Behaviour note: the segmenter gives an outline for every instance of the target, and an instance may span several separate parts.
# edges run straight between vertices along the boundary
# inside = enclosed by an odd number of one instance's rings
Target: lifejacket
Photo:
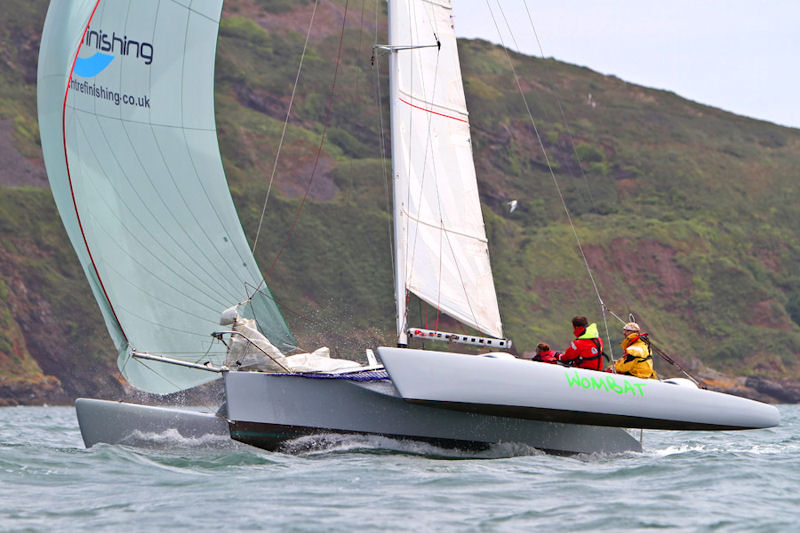
[[[601,370],[603,364],[602,357],[604,356],[602,339],[600,339],[596,323],[592,323],[586,328],[576,327],[574,331],[576,338],[559,358],[562,363],[570,366],[595,370]]]
[[[561,354],[551,349],[551,350],[544,351],[537,354],[532,358],[533,361],[537,361],[555,364],[558,362],[558,359]]]
[[[646,335],[642,335],[638,333],[632,333],[623,340],[621,345],[625,352],[624,356],[615,362],[615,368],[617,373],[630,375],[645,379],[659,379],[654,369],[652,355],[649,344],[646,340]]]

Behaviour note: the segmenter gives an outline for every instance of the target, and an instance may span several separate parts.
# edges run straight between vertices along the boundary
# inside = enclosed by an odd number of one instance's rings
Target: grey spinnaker
[[[41,43],[38,78],[39,119],[44,157],[55,200],[119,354],[118,364],[125,378],[138,389],[156,393],[174,392],[217,378],[217,374],[131,358],[131,351],[152,353],[189,361],[222,364],[226,348],[209,335],[218,329],[222,310],[251,298],[249,310],[264,333],[282,350],[291,350],[296,344],[261,274],[247,242],[231,198],[220,157],[215,123],[213,86],[216,43],[222,0],[187,2],[147,0],[54,0],[50,5]]]

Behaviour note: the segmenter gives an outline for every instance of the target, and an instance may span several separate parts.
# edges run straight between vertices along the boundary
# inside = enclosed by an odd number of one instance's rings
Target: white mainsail
[[[260,287],[242,314],[251,315],[275,345],[287,351],[295,342],[270,294],[247,243],[225,180],[217,140],[213,101],[214,61],[222,0],[187,1],[129,0],[53,0],[50,5],[40,51],[38,79],[39,119],[45,163],[56,203],[119,353],[118,365],[126,379],[139,389],[160,394],[180,390],[217,378],[217,374],[130,358],[133,349],[189,361],[222,364],[226,347],[213,341],[209,334],[218,329],[221,311],[248,298]]]
[[[402,343],[406,326],[406,290],[410,291],[450,316],[491,336],[502,337],[502,328],[489,259],[488,247],[478,193],[466,107],[452,17],[452,6],[450,0],[394,0],[389,3],[389,44],[391,49],[390,86],[395,224],[397,325]]]

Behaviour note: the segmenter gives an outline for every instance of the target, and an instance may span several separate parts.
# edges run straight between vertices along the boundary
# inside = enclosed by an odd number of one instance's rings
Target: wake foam
[[[130,446],[158,449],[162,448],[171,449],[177,448],[186,449],[208,448],[219,449],[241,449],[244,445],[233,440],[227,435],[216,433],[209,433],[194,437],[187,437],[183,435],[174,427],[161,432],[147,432],[135,430],[120,440],[119,444]]]
[[[287,454],[312,456],[317,455],[353,453],[388,454],[396,453],[436,458],[459,459],[488,459],[545,455],[542,451],[524,444],[514,443],[500,443],[489,446],[484,450],[469,450],[446,448],[423,442],[372,435],[360,435],[321,433],[302,437],[287,441],[281,446],[280,451]]]

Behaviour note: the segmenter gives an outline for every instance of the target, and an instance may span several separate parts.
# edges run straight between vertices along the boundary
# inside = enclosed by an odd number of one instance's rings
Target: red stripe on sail
[[[95,14],[101,0],[97,1],[84,29],[78,48],[74,56],[66,89],[64,99],[62,110],[62,135],[64,150],[64,155],[70,191],[77,220],[83,241],[93,268],[103,293],[120,330],[125,338],[128,343],[128,338],[124,331],[117,315],[114,309],[100,275],[89,246],[83,227],[74,193],[73,184],[69,167],[66,142],[66,108],[70,85],[78,55],[84,42],[86,33]]]
[[[399,98],[400,101],[412,107],[413,108],[428,112],[429,113],[451,119],[462,122],[467,124],[470,123],[466,120],[457,117],[436,112],[432,110],[415,105],[401,98]]]

